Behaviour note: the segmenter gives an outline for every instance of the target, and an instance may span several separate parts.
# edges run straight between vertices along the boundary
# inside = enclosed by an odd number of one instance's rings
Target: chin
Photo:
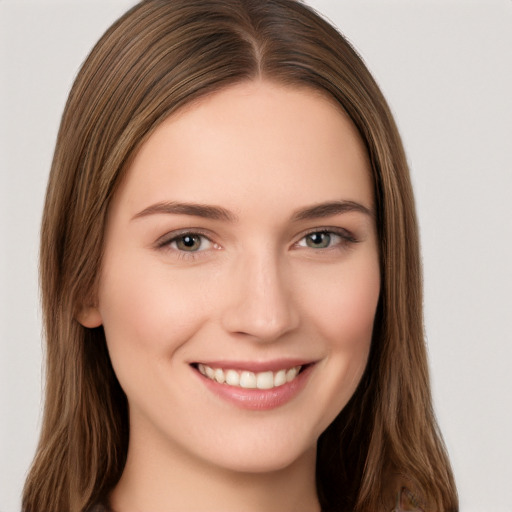
[[[277,439],[272,440],[273,436],[262,432],[257,440],[246,440],[246,442],[231,442],[219,453],[208,453],[211,464],[229,471],[240,473],[260,474],[278,472],[306,459],[316,460],[316,439],[310,444],[298,442],[297,436],[290,432],[285,432],[279,435]],[[204,452],[202,456],[207,456]]]

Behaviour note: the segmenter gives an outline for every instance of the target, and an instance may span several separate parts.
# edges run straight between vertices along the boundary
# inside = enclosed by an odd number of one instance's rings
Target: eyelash
[[[324,228],[316,228],[302,235],[298,242],[294,244],[295,246],[309,248],[318,251],[341,249],[347,248],[348,245],[354,244],[359,242],[352,233],[342,228],[326,227]],[[339,237],[340,241],[336,244],[323,248],[317,248],[299,245],[303,241],[312,235],[328,235],[332,237],[332,235]]]
[[[166,235],[157,241],[157,248],[174,252],[179,259],[183,259],[194,260],[198,258],[200,253],[204,252],[204,250],[188,251],[182,250],[177,247],[172,247],[172,244],[175,244],[187,237],[197,237],[201,239],[201,246],[206,239],[212,246],[216,250],[220,248],[217,244],[215,244],[208,235],[200,230],[191,230],[190,229],[177,232],[173,232]]]
[[[173,232],[166,235],[157,241],[156,246],[159,249],[168,250],[174,252],[179,259],[194,260],[202,256],[207,249],[201,249],[201,245],[206,241],[211,244],[213,249],[217,250],[221,247],[211,240],[210,236],[200,230],[191,230],[189,229],[178,232]],[[315,228],[303,234],[298,241],[293,244],[294,247],[309,249],[316,251],[323,251],[341,249],[347,248],[348,245],[354,244],[360,242],[348,231],[342,228],[327,227],[323,228]],[[333,235],[341,239],[338,243],[325,247],[316,248],[305,245],[300,245],[300,243],[307,240],[311,235]],[[188,237],[201,238],[201,244],[197,250],[193,251],[187,251],[171,246]]]

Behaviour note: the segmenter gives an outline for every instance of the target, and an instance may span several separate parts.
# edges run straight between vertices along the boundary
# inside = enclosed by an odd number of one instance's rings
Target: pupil
[[[320,247],[324,248],[328,246],[330,243],[330,235],[327,233],[314,233],[310,235],[309,234],[310,246],[316,247]]]
[[[199,242],[198,237],[189,235],[187,235],[182,237],[181,242],[182,247],[189,249],[197,249],[199,246]]]

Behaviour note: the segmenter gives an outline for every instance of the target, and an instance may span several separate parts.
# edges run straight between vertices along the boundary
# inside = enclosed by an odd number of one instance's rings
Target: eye
[[[213,255],[213,251],[220,250],[222,247],[212,240],[209,233],[207,234],[195,229],[188,228],[173,231],[166,234],[155,242],[154,248],[166,255],[166,258],[171,258],[171,261],[181,261],[192,262],[204,260],[208,261]]]
[[[326,249],[350,243],[354,243],[357,241],[347,232],[343,231],[337,232],[330,230],[322,230],[309,233],[299,240],[296,246],[317,249]]]
[[[168,246],[176,250],[186,252],[197,252],[203,250],[209,249],[214,245],[208,238],[203,235],[196,233],[184,233],[175,237],[167,242]]]
[[[315,232],[317,233],[312,233],[304,237],[305,243],[307,247],[314,248],[319,248],[321,249],[329,247],[331,243],[336,236],[328,232]]]

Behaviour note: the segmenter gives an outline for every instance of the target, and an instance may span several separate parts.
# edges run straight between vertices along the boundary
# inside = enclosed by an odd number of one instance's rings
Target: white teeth
[[[290,369],[286,372],[286,380],[287,382],[291,382],[297,375],[299,370],[297,369],[299,368],[295,367]]]
[[[240,387],[249,389],[256,388],[257,382],[256,375],[252,372],[247,371],[243,371],[240,376]]]
[[[274,377],[274,386],[280,386],[286,383],[286,370],[281,370],[277,372]]]
[[[258,389],[270,389],[274,387],[274,377],[273,372],[269,371],[267,372],[262,372],[257,374],[256,381],[256,385]]]
[[[224,371],[221,369],[215,369],[214,374],[214,378],[217,382],[222,384],[223,383],[225,382],[225,378]]]
[[[234,370],[229,369],[231,370],[227,370],[226,375],[226,382],[228,385],[235,386],[239,386],[240,382],[240,377],[239,373]]]
[[[221,384],[249,389],[270,389],[281,386],[295,379],[300,372],[301,366],[297,366],[292,368],[279,370],[278,372],[267,371],[256,373],[248,371],[239,371],[232,369],[225,370],[220,368],[212,368],[204,364],[198,364],[198,370],[204,376]]]

